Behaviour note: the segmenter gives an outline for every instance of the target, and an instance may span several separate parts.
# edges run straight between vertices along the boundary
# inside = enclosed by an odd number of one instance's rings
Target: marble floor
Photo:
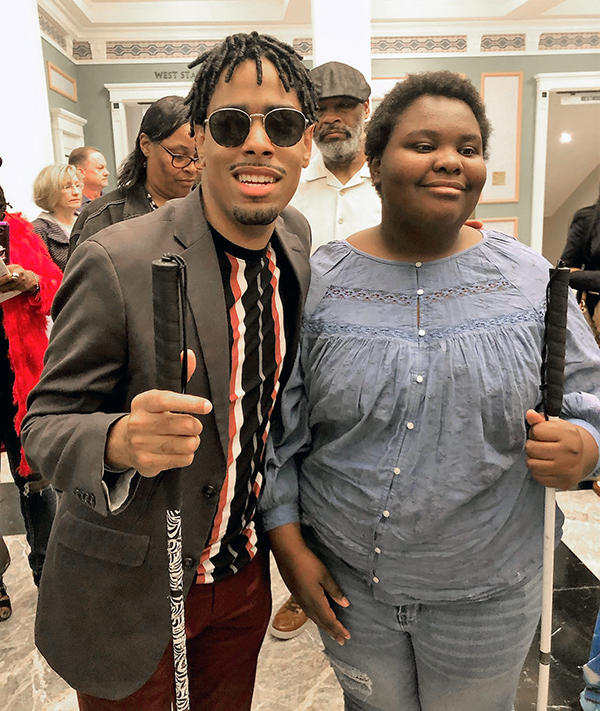
[[[590,491],[578,491],[559,495],[561,505],[568,517],[565,539],[575,556],[566,548],[557,566],[558,586],[557,595],[572,601],[559,605],[556,625],[561,657],[555,660],[552,710],[577,710],[576,695],[581,686],[579,665],[586,660],[591,632],[571,624],[573,619],[581,618],[580,595],[587,596],[587,615],[584,626],[600,600],[600,548],[600,499]],[[77,707],[74,693],[46,664],[35,648],[33,642],[33,623],[36,595],[27,564],[27,549],[24,534],[6,535],[13,562],[4,577],[14,606],[12,618],[0,625],[0,711],[75,711]],[[319,636],[313,624],[309,623],[307,630],[293,640],[279,641],[267,635],[260,657],[253,711],[342,711],[343,704],[340,691],[334,676],[322,654]],[[532,701],[535,688],[535,650],[522,678],[517,711],[528,711],[535,708]],[[284,601],[287,593],[275,568],[273,574],[274,608]]]

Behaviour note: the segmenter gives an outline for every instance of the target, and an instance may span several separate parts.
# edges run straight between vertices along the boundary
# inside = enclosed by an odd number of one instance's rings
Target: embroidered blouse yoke
[[[371,584],[376,598],[398,605],[413,601],[483,599],[532,576],[541,564],[544,489],[533,480],[525,465],[526,410],[540,405],[540,373],[548,263],[541,256],[507,236],[487,231],[477,246],[434,262],[401,263],[372,257],[341,241],[322,247],[312,259],[313,271],[299,359],[282,399],[282,421],[269,446],[265,491],[261,506],[267,530],[301,518],[335,554],[359,571]],[[586,427],[599,441],[600,417],[600,352],[574,301],[570,302],[564,416]]]

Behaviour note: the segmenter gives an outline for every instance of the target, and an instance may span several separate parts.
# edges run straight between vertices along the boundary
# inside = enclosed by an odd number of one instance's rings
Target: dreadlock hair
[[[207,109],[221,75],[226,72],[224,81],[229,82],[236,67],[247,59],[256,63],[257,84],[261,86],[263,77],[262,58],[272,63],[276,69],[285,91],[295,90],[303,112],[311,125],[317,121],[317,108],[315,91],[307,69],[302,62],[303,57],[289,45],[269,35],[262,35],[254,31],[249,34],[240,33],[229,36],[219,45],[201,55],[188,65],[190,69],[199,66],[192,88],[185,101],[189,105],[191,130],[194,136],[194,124],[202,125],[207,117]]]
[[[173,95],[161,98],[150,105],[143,117],[138,133],[134,149],[122,163],[117,178],[117,185],[129,192],[138,185],[145,183],[147,172],[147,160],[140,146],[140,137],[143,133],[154,143],[161,141],[169,137],[188,121],[188,110],[182,97]]]

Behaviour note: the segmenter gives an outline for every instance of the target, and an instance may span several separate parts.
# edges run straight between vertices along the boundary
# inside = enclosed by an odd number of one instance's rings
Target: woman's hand
[[[564,420],[546,421],[543,415],[533,410],[528,410],[526,414],[527,421],[530,426],[529,438],[525,446],[527,457],[527,465],[534,479],[544,486],[567,490],[572,488],[594,470],[598,460],[598,448],[594,437],[584,428]]]
[[[24,269],[21,265],[15,264],[10,264],[7,267],[11,274],[0,277],[0,293],[4,293],[12,291],[19,291],[25,293],[34,293],[38,291],[39,287],[39,283],[36,275],[32,271]]]
[[[351,634],[337,619],[327,598],[328,594],[339,606],[346,607],[350,604],[335,581],[321,561],[305,544],[298,524],[286,524],[270,531],[269,535],[273,552],[283,579],[291,593],[307,615],[323,630],[342,646]]]

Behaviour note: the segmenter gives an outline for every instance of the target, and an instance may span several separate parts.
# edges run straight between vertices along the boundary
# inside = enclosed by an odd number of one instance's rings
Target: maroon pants
[[[265,634],[271,610],[271,598],[268,553],[263,549],[242,571],[227,579],[213,584],[194,584],[186,600],[185,608],[188,663],[190,684],[190,711],[250,711],[255,679],[258,654]],[[103,699],[78,692],[79,711],[170,711],[174,698],[173,650],[170,644],[151,678],[138,691],[122,700],[114,701]]]

